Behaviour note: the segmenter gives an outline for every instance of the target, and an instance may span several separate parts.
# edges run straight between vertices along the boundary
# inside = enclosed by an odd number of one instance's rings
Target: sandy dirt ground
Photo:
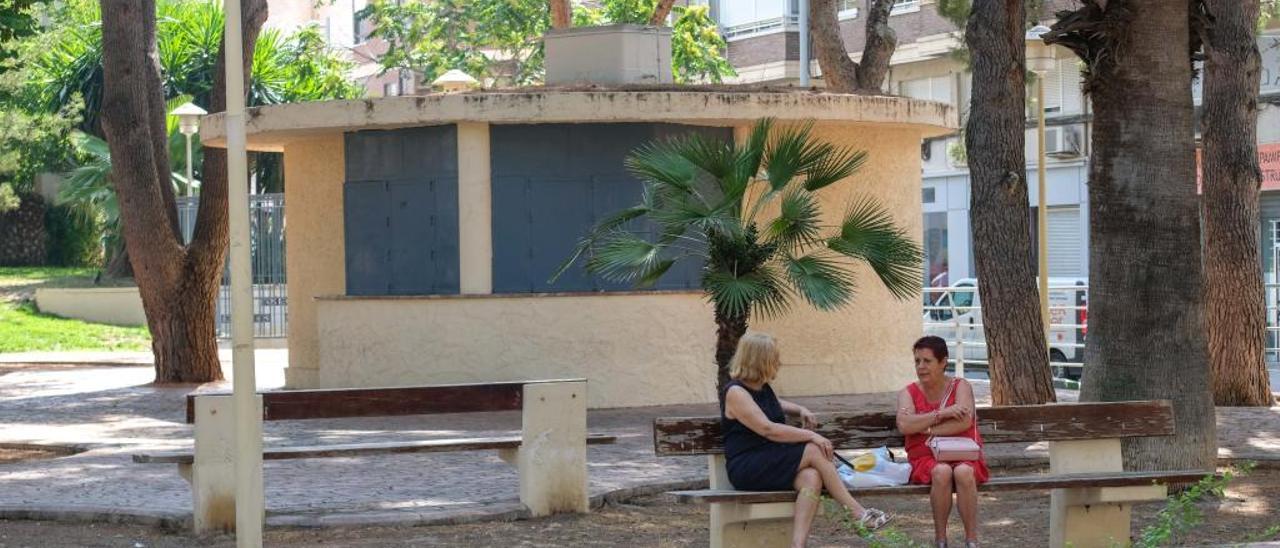
[[[661,494],[610,505],[587,516],[567,516],[525,521],[429,527],[372,527],[268,531],[265,541],[266,546],[302,547],[483,546],[558,547],[704,547],[708,542],[706,507],[677,505]],[[1280,540],[1280,470],[1259,470],[1230,484],[1223,496],[1198,504],[1206,519],[1198,528],[1172,545],[1192,546]],[[188,534],[138,526],[17,521],[0,521],[0,548],[62,546],[147,548],[188,547],[232,547],[235,541],[230,536],[194,537]],[[983,494],[981,507],[983,546],[1042,546],[1047,539],[1049,496],[1040,492]],[[897,514],[896,528],[924,546],[931,540],[932,530],[925,497],[890,497],[881,499],[868,499],[864,502]],[[865,546],[865,542],[829,519],[819,518],[810,547]],[[1135,510],[1135,532],[1150,523],[1162,504],[1146,504]],[[952,545],[961,541],[958,518],[952,518]]]

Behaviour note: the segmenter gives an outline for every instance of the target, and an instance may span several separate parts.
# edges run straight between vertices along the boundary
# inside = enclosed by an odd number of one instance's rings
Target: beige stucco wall
[[[126,326],[137,326],[146,325],[146,317],[137,287],[121,287],[117,288],[37,288],[35,297],[37,307],[41,312],[69,318],[79,319],[90,322]]]
[[[714,400],[714,324],[711,309],[697,293],[665,293],[649,295],[399,297],[319,299],[318,333],[321,387],[371,386],[587,377],[591,407],[622,407]]]
[[[487,123],[470,121],[459,126],[460,280],[464,296],[360,298],[345,297],[342,194],[343,142],[340,130],[315,137],[315,130],[260,132],[257,137],[279,144],[285,153],[290,319],[290,387],[374,386],[565,377],[589,378],[592,407],[630,406],[713,401],[714,395],[714,326],[711,309],[697,293],[490,296],[492,251],[489,210]],[[817,312],[801,301],[785,318],[753,321],[753,328],[773,332],[782,341],[785,366],[776,385],[785,396],[896,390],[912,378],[908,348],[922,330],[918,299],[895,300],[866,267],[857,268],[859,291],[854,304],[838,312]],[[864,101],[819,96],[798,115],[835,101],[846,107],[871,106],[874,113],[844,113],[818,122],[817,136],[868,151],[868,161],[852,181],[824,190],[823,207],[835,222],[851,200],[866,194],[879,200],[912,237],[919,239],[921,227],[919,142],[922,135],[931,135],[955,115],[953,111],[930,111],[918,102],[881,99]],[[716,124],[702,115],[689,118],[657,117],[651,121]],[[770,97],[752,109],[780,102],[790,106],[796,97]],[[374,110],[412,106],[402,101],[375,104]],[[750,117],[723,123],[745,129]],[[900,118],[886,109],[894,104],[905,108]],[[770,113],[787,118],[794,112],[784,108]],[[644,102],[633,93],[620,102]],[[911,119],[923,111],[930,123]],[[590,94],[577,94],[595,109]],[[670,102],[655,107],[659,112],[672,106]],[[378,126],[354,123],[352,129]]]
[[[285,147],[284,162],[286,182],[285,188],[287,253],[289,324],[289,367],[286,371],[287,384],[292,387],[308,387],[317,385],[319,359],[314,296],[345,293],[345,275],[343,198],[344,160],[343,135],[332,134],[323,137],[292,141]]]

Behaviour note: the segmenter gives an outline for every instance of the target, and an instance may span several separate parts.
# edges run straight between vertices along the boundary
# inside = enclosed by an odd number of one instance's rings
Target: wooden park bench
[[[586,444],[614,444],[615,436],[586,434],[586,383],[585,379],[360,389],[332,389],[265,391],[258,395],[264,421],[352,418],[522,410],[522,434],[515,436],[279,447],[264,448],[263,460],[349,457],[409,453],[497,450],[502,459],[519,467],[519,498],[533,516],[588,511]],[[194,450],[135,454],[132,460],[137,463],[177,463],[179,472],[192,486],[194,527],[197,533],[234,528],[234,434],[232,396],[226,393],[194,393],[187,396],[187,422],[195,425]]]
[[[1002,476],[997,473],[979,491],[1051,490],[1050,545],[1084,547],[1126,545],[1130,536],[1130,509],[1133,502],[1159,500],[1167,497],[1167,484],[1191,483],[1213,472],[1202,470],[1156,471],[1124,471],[1120,439],[1134,437],[1168,436],[1174,434],[1174,417],[1170,401],[1113,402],[981,408],[978,412],[979,428],[986,444],[1049,442],[1050,470],[1046,475]],[[790,540],[795,491],[757,492],[733,490],[725,470],[719,417],[677,417],[654,419],[655,453],[659,456],[708,455],[710,489],[672,492],[678,502],[710,504],[711,547],[786,546]],[[823,413],[817,432],[831,440],[837,449],[849,450],[904,446],[903,435],[897,431],[894,413]],[[855,496],[928,495],[929,487],[924,484],[854,490]],[[925,516],[931,511],[923,504],[918,511]]]

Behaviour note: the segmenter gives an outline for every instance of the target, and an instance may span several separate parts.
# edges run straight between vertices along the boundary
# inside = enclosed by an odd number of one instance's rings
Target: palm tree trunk
[[[1207,33],[1204,90],[1203,218],[1205,234],[1206,315],[1215,404],[1225,406],[1271,406],[1272,394],[1264,358],[1266,334],[1265,303],[1259,244],[1259,172],[1256,139],[1258,109],[1256,95],[1260,80],[1260,57],[1254,33],[1259,11],[1259,0],[1206,0],[1215,21]]]
[[[729,374],[729,366],[739,341],[747,329],[749,313],[738,315],[730,315],[717,311],[715,317],[717,328],[717,340],[715,358],[717,366],[717,392],[723,399],[723,391],[730,379]]]
[[[1088,187],[1090,218],[1090,327],[1081,401],[1173,400],[1177,434],[1167,437],[1125,439],[1125,469],[1212,469],[1216,462],[1216,429],[1205,331],[1203,274],[1195,174],[1191,62],[1188,53],[1199,49],[1198,39],[1191,32],[1189,3],[1151,0],[1086,0],[1079,10],[1061,16],[1049,38],[1073,49],[1089,66],[1086,90],[1092,94],[1095,126]]]
[[[974,86],[972,106],[964,136],[971,169],[971,219],[976,261],[994,405],[1042,404],[1056,401],[1048,360],[1046,341],[1031,257],[1030,223],[1027,213],[1029,199],[1025,170],[1024,142],[1025,138],[1025,72],[1023,34],[1024,9],[1022,0],[977,0],[973,5],[966,32],[975,80],[987,84]]]

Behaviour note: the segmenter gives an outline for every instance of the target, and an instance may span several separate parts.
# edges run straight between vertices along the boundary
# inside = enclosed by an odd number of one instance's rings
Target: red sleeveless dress
[[[930,436],[922,432],[905,436],[905,443],[909,461],[912,466],[910,483],[919,484],[930,484],[932,470],[936,462],[927,442]],[[930,403],[923,391],[914,381],[907,388],[912,400],[917,414],[929,413],[939,409],[939,405]],[[956,462],[951,465],[968,464],[973,468],[975,477],[979,484],[986,483],[989,479],[989,470],[984,460]],[[968,431],[952,435],[966,437],[975,440],[981,448],[983,443],[975,421]],[[957,390],[953,389],[948,401],[942,405],[946,406],[955,405]],[[958,379],[953,379],[951,383],[959,383]]]

